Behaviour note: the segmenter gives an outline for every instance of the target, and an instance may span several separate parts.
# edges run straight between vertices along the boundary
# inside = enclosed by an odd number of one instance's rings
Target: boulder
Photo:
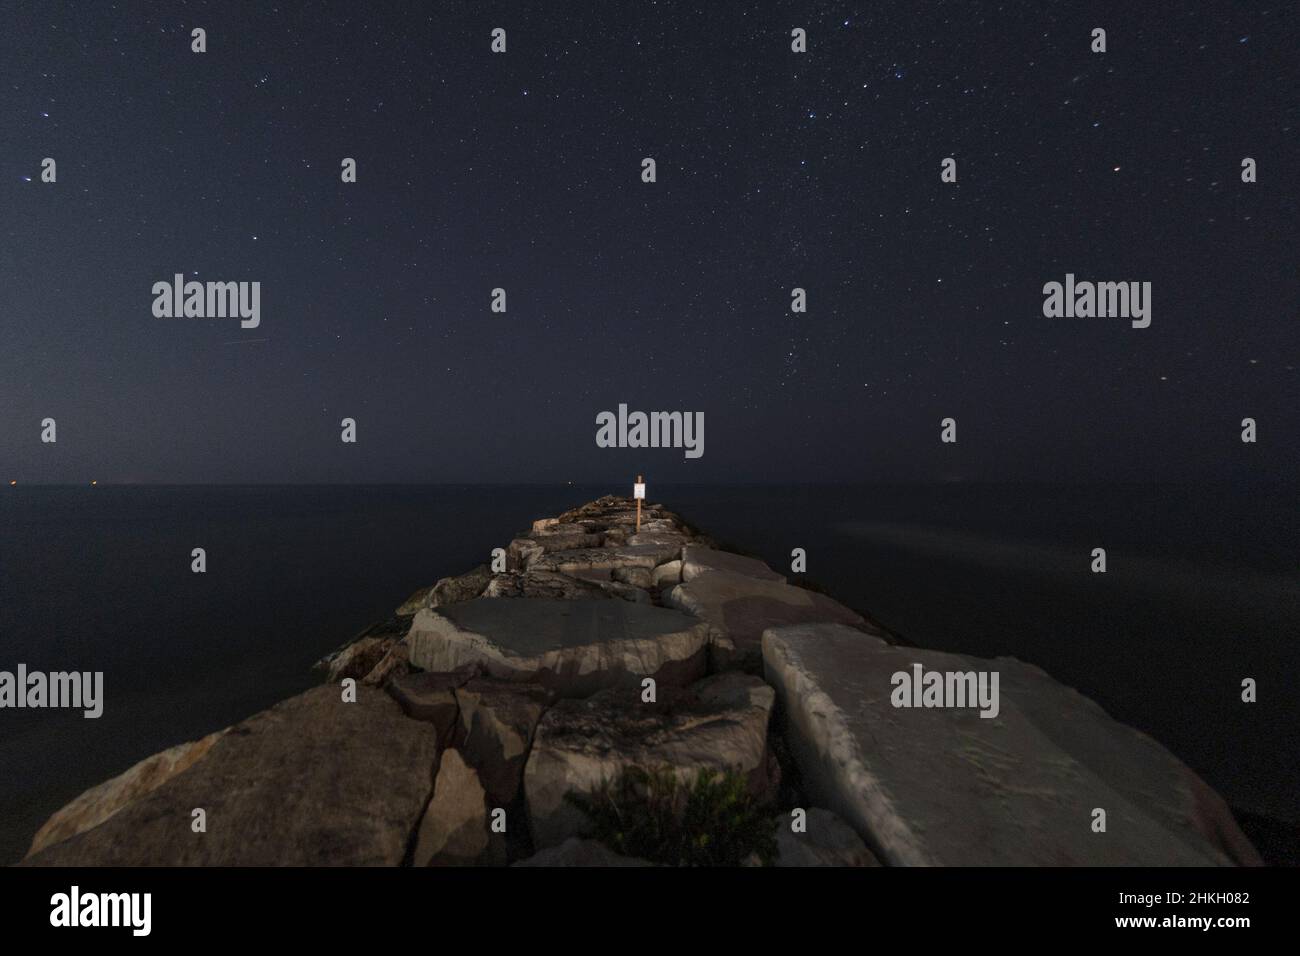
[[[534,557],[528,566],[532,569],[554,571],[572,575],[583,572],[602,572],[603,579],[609,579],[614,569],[639,567],[650,571],[663,561],[664,548],[658,544],[628,545],[612,548],[587,548],[550,552]]]
[[[684,545],[682,553],[682,582],[689,582],[711,571],[719,571],[767,581],[785,582],[785,578],[773,570],[760,560],[695,544]]]
[[[680,520],[675,517],[664,517],[645,519],[644,515],[640,530],[641,534],[657,534],[672,535],[682,538],[689,537],[689,533]]]
[[[560,524],[544,532],[534,532],[530,538],[546,552],[590,548],[598,548],[603,546],[603,534],[599,532],[588,532],[580,525],[564,525]]]
[[[493,838],[489,830],[484,790],[474,769],[466,764],[458,750],[450,749],[442,753],[432,797],[420,823],[412,863],[416,866],[499,865],[505,864],[504,841]]]
[[[779,867],[818,867],[822,866],[867,867],[880,865],[855,831],[827,809],[813,807],[806,810],[805,832],[793,832],[790,815],[778,815],[776,828],[778,853],[775,865]]]
[[[35,834],[27,855],[32,855],[47,847],[97,826],[127,805],[155,789],[205,756],[213,745],[226,731],[222,730],[193,741],[177,745],[140,761],[121,774],[86,791],[50,817]]]
[[[556,846],[544,849],[530,857],[512,865],[522,867],[647,867],[655,865],[640,858],[628,857],[616,853],[597,841],[573,837]]]
[[[618,581],[605,581],[598,584],[604,594],[612,598],[644,604],[654,604],[653,599],[648,591],[635,585]],[[634,569],[640,571],[644,569]]]
[[[26,865],[83,866],[288,866],[400,864],[430,794],[437,743],[429,725],[406,718],[395,702],[378,690],[359,685],[356,702],[343,702],[337,686],[322,685],[235,725],[213,743],[203,758],[123,807],[99,825],[42,850],[24,861]],[[206,833],[190,828],[195,807],[206,812]]]
[[[411,664],[429,671],[451,671],[465,664],[480,663],[492,677],[535,681],[560,696],[583,696],[609,686],[639,686],[643,677],[654,677],[662,684],[683,684],[703,675],[710,630],[706,624],[670,609],[625,601],[577,601],[528,598],[509,600],[481,598],[458,605],[420,611],[413,620],[409,638]]]
[[[394,637],[364,636],[351,643],[338,652],[328,663],[326,682],[336,684],[346,678],[363,679],[383,659],[397,642]]]
[[[658,566],[652,571],[652,585],[662,590],[674,587],[681,582],[682,561],[674,560]]]
[[[680,559],[688,539],[681,534],[657,532],[644,531],[631,535],[626,540],[626,547],[646,549],[654,549],[656,560],[656,565],[670,561]]]
[[[756,677],[731,672],[707,678],[685,689],[659,688],[657,704],[643,703],[636,688],[604,690],[585,700],[560,700],[544,714],[536,732],[525,772],[524,787],[535,846],[553,846],[585,830],[585,816],[564,798],[570,791],[586,794],[632,765],[648,769],[670,768],[683,782],[690,782],[701,769],[732,770],[748,777],[757,794],[766,795],[766,730],[774,698],[773,690]]]
[[[492,574],[486,565],[479,566],[461,575],[440,579],[434,586],[430,595],[430,607],[437,607],[470,600],[480,595],[487,584],[491,580]]]
[[[459,702],[455,690],[478,675],[478,668],[471,665],[451,672],[421,672],[402,675],[389,682],[386,689],[409,718],[433,723],[440,746],[449,746],[459,718]]]
[[[663,602],[707,621],[721,631],[734,644],[735,656],[727,665],[754,670],[761,667],[760,637],[765,629],[782,625],[819,622],[833,622],[868,628],[867,624],[860,615],[824,595],[788,584],[782,579],[757,577],[726,571],[712,570],[700,574],[674,587],[661,597]],[[684,559],[683,574],[688,566]]]
[[[433,587],[417,590],[396,612],[398,616],[412,616],[420,609],[464,601],[479,596],[493,576],[486,565],[481,565],[461,575],[441,578]]]
[[[410,669],[409,664],[408,647],[404,639],[392,644],[385,655],[363,678],[363,683],[371,686],[382,687],[389,679],[409,673]]]
[[[773,628],[763,633],[762,646],[766,674],[780,697],[787,724],[786,737],[809,796],[850,823],[882,862],[892,865],[1208,865],[1257,862],[1259,858],[1236,825],[1223,801],[1185,766],[1151,738],[1110,718],[1097,704],[1057,682],[1040,669],[1011,658],[984,659],[895,645],[852,628],[830,623]],[[911,674],[914,663],[928,672],[998,672],[998,715],[982,718],[977,707],[894,707],[891,700],[894,673]],[[1094,807],[1106,810],[1106,832],[1093,832]]]
[[[616,568],[612,573],[613,581],[644,589],[654,586],[654,574],[652,570],[641,567],[634,567],[630,568]]]
[[[616,496],[606,496],[565,512],[558,517],[560,523],[581,522],[603,530],[611,526],[624,525],[635,526],[637,518],[637,505],[635,499]],[[641,516],[643,522],[659,519],[666,519],[680,523],[680,518],[660,505],[642,501]]]
[[[527,569],[536,558],[544,553],[545,549],[531,538],[514,538],[507,547],[507,570],[522,571]]]
[[[569,600],[588,599],[603,599],[611,597],[597,582],[583,580],[555,571],[530,570],[522,572],[506,572],[495,575],[484,591],[483,597],[528,598],[545,598]]]
[[[491,807],[508,807],[518,795],[525,764],[535,729],[549,700],[547,693],[538,686],[489,678],[470,680],[455,692],[460,708],[461,752],[477,772]]]
[[[413,615],[422,608],[430,606],[430,598],[433,590],[432,586],[425,586],[418,589],[402,604],[396,609],[395,614],[400,617],[408,617]]]

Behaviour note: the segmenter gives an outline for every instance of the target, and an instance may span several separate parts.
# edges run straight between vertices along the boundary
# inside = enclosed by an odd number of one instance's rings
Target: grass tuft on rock
[[[772,865],[776,856],[776,822],[771,810],[750,796],[744,776],[731,771],[700,770],[693,781],[684,784],[670,768],[646,769],[635,766],[625,768],[614,781],[604,780],[589,794],[569,793],[565,799],[583,811],[591,822],[590,836],[620,854],[668,866],[739,866],[754,856],[763,865]]]

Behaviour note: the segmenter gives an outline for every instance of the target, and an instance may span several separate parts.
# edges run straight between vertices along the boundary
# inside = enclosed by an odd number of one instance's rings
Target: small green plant
[[[692,782],[684,784],[670,768],[646,769],[636,766],[625,768],[614,781],[604,780],[589,794],[569,793],[565,799],[583,811],[591,822],[590,836],[616,852],[668,866],[738,866],[754,855],[764,865],[771,865],[776,855],[775,819],[770,808],[753,799],[743,776],[730,770],[721,774],[708,768],[699,771]]]

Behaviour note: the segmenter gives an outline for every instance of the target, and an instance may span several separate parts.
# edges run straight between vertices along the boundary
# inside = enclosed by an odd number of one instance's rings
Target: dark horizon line
[[[923,486],[941,487],[965,485],[1137,486],[1217,487],[1226,485],[1291,487],[1300,484],[1300,476],[1274,476],[1237,478],[1075,479],[904,479],[731,481],[721,480],[683,481],[665,480],[648,482],[657,487],[847,487],[880,486],[886,487]],[[48,482],[5,479],[4,486],[9,488],[170,487],[218,488],[355,487],[487,487],[581,488],[613,487],[616,482],[597,480],[569,481],[284,481],[115,481],[94,479],[81,482]],[[624,484],[633,484],[630,477]]]

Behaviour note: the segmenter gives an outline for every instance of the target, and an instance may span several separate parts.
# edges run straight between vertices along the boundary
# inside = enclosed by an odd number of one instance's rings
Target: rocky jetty
[[[322,685],[199,741],[178,744],[81,795],[38,831],[23,865],[404,865],[643,866],[705,861],[788,866],[961,865],[1257,864],[1260,860],[1218,795],[1166,750],[1035,667],[1006,657],[988,661],[903,645],[862,615],[748,557],[729,552],[660,505],[643,507],[639,530],[634,501],[610,496],[534,524],[505,545],[489,563],[416,591],[394,614],[321,661]],[[896,691],[902,673],[989,674],[1000,676],[998,706],[981,709],[949,700],[914,707]],[[669,855],[644,836],[695,826],[672,837],[687,850]]]

